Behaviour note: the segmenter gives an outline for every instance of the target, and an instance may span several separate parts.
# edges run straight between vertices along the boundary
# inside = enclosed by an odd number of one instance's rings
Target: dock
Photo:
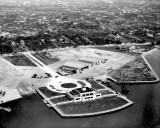
[[[48,97],[47,97],[37,88],[34,89],[38,92],[38,94],[44,99],[48,99]]]
[[[50,101],[50,98],[46,97],[38,88],[35,88],[35,89],[39,95],[43,98],[43,102],[50,108],[53,107],[55,110],[55,104]]]

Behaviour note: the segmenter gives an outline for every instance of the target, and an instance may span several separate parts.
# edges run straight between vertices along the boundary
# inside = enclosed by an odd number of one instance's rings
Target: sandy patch
[[[116,69],[129,62],[135,59],[135,56],[130,55],[122,53],[113,52],[111,51],[101,50],[90,48],[75,48],[77,49],[70,48],[65,49],[67,50],[62,49],[64,50],[59,49],[61,50],[51,51],[50,54],[51,54],[58,57],[61,61],[54,64],[49,65],[49,66],[52,70],[57,71],[59,67],[63,65],[65,62],[72,61],[79,61],[77,60],[83,57],[86,58],[95,58],[100,60],[104,59],[108,59],[107,63],[103,64],[89,70],[87,70],[80,74],[77,74],[69,76],[70,78],[74,78],[83,79],[87,77],[92,77],[97,76],[108,73],[111,69]]]
[[[42,76],[43,77],[45,73],[46,72],[42,70],[38,67],[24,66],[15,66],[11,64],[7,63],[0,58],[0,87],[4,87],[8,88],[13,89],[21,87],[25,85],[31,85],[33,84],[37,86],[38,87],[44,86],[44,84],[46,84],[51,80],[49,79],[43,79],[45,78],[40,79],[36,79],[30,78],[34,75],[32,74],[38,74],[38,76]]]
[[[72,61],[78,61],[78,59],[83,58],[93,58],[102,60],[103,59],[108,59],[108,61],[104,64],[102,64],[94,68],[88,70],[84,70],[82,73],[69,76],[67,77],[74,79],[72,78],[79,79],[84,79],[87,77],[93,77],[102,75],[107,73],[111,70],[116,69],[125,64],[136,58],[133,56],[122,53],[113,52],[111,51],[101,50],[90,48],[75,48],[77,49],[71,48],[67,48],[65,49],[61,49],[49,52],[53,55],[51,56],[57,56],[61,61],[58,62],[53,64],[49,65],[49,68],[45,67],[41,68],[39,67],[19,66],[14,66],[7,62],[0,59],[0,86],[3,86],[8,88],[12,88],[12,89],[21,87],[27,85],[31,85],[33,84],[39,87],[47,85],[53,81],[49,78],[45,79],[46,78],[39,79],[31,78],[34,74],[43,75],[46,71],[48,72],[52,70],[56,72],[60,66],[62,66],[65,62]],[[64,82],[66,78],[62,77]],[[54,83],[56,83],[55,78],[53,82]]]

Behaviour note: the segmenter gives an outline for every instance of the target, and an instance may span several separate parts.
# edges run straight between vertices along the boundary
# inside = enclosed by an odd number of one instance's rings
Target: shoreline
[[[15,89],[3,88],[5,87],[1,88],[0,89],[6,93],[4,96],[0,97],[0,105],[8,102],[16,100],[22,98],[22,97],[19,93],[17,89]]]
[[[156,77],[156,80],[152,81],[132,81],[126,82],[124,83],[131,84],[138,84],[151,83],[156,83],[160,81],[159,77],[157,75],[153,69],[147,61],[144,56],[146,54],[150,54],[150,52],[154,51],[156,48],[152,50],[151,50],[148,52],[141,55],[141,56],[146,63],[149,67]],[[118,82],[117,82],[114,78],[110,77],[109,76],[110,79],[117,83],[120,83]],[[33,93],[32,90],[31,92],[29,92],[25,95],[29,95]],[[5,103],[13,100],[7,100],[6,102],[2,102]],[[21,97],[23,96],[19,93],[19,94]],[[2,104],[1,102],[0,104]],[[89,45],[89,47],[90,47],[90,46]],[[103,47],[104,47],[104,46],[103,45]]]
[[[104,45],[82,45],[75,47],[78,48],[88,48],[91,47],[89,48],[100,47],[109,47],[121,45],[122,44],[106,44]],[[63,50],[72,48],[75,49],[72,45],[71,47],[58,48],[54,48],[50,49],[51,48],[47,49],[39,50],[38,52],[53,52],[59,50]],[[143,43],[128,43],[127,45],[131,46],[132,45],[143,45],[141,46],[146,45],[150,45],[151,43],[150,42],[146,42],[146,43],[141,44]],[[8,56],[12,56],[14,54],[12,53],[8,53],[10,54],[6,54],[0,55],[0,59],[2,57]],[[37,51],[28,50],[30,51],[24,51],[27,52],[35,52]],[[16,54],[20,54],[24,52],[19,52]]]

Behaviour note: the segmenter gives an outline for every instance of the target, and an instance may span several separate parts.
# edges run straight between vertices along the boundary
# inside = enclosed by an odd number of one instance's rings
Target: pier
[[[44,99],[48,99],[48,97],[47,97],[37,88],[34,89],[38,92],[38,94]]]
[[[40,96],[44,99],[43,101],[49,108],[52,107],[55,109],[55,104],[50,101],[50,98],[46,97],[38,88],[35,88],[35,89]]]

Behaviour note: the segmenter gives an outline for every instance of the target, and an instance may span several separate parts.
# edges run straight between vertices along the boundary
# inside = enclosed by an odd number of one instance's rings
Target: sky
[[[24,2],[29,1],[42,2],[47,2],[45,1],[50,2],[58,1],[58,0],[0,0],[0,2]],[[114,1],[112,0],[103,0],[107,2],[110,1]],[[59,0],[61,1],[71,1],[69,0]],[[83,0],[73,0],[76,1],[85,1]],[[92,0],[95,1],[96,1],[96,0]],[[97,0],[98,1],[100,0]]]
[[[58,1],[62,1],[66,2],[67,1],[67,2],[74,1],[100,1],[100,0],[0,0],[0,3],[42,3],[40,4],[47,3],[53,3],[53,2],[57,3]],[[107,3],[113,3],[118,1],[133,2],[137,1],[137,0],[102,0],[103,1]],[[155,0],[143,0],[144,1],[157,1]],[[138,0],[139,1],[143,1],[142,0]]]
[[[30,3],[52,3],[52,2],[63,1],[65,2],[67,1],[67,2],[73,1],[73,0],[0,0],[1,3],[27,3],[27,2],[30,2]],[[87,1],[87,0],[74,0],[74,1]],[[112,0],[104,0],[105,2],[112,1]],[[92,0],[92,1],[100,1],[100,0]],[[90,1],[91,1],[91,0]]]

